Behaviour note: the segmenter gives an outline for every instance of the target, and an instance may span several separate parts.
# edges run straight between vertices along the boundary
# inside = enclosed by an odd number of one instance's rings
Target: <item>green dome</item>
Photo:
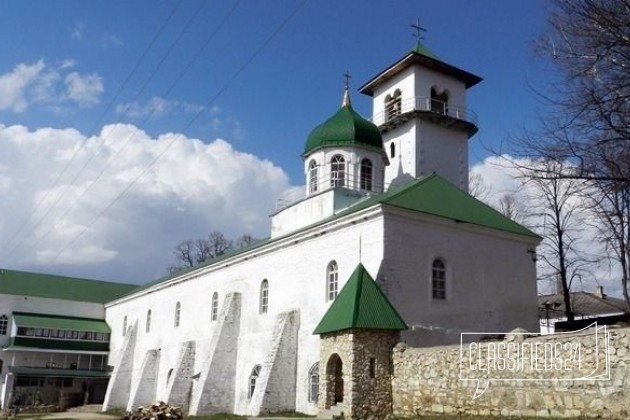
[[[340,110],[325,122],[312,130],[307,139],[304,151],[304,156],[315,150],[324,147],[347,146],[358,146],[379,151],[383,151],[383,141],[379,130],[376,125],[367,120],[354,111],[349,104],[342,106]]]

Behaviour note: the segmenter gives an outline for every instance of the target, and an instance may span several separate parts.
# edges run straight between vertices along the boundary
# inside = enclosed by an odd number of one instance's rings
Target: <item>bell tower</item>
[[[373,98],[373,123],[378,126],[382,134],[384,149],[390,163],[385,169],[384,183],[386,188],[435,172],[463,190],[468,191],[468,140],[478,131],[476,115],[466,106],[466,91],[481,81],[480,77],[444,62],[424,46],[419,39],[414,48],[402,58],[381,72],[360,88],[360,92]]]

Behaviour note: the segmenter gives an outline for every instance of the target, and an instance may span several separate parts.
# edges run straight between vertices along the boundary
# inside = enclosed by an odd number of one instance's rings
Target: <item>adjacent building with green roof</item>
[[[0,360],[0,380],[3,384],[0,403],[6,409],[12,402],[12,398],[20,397],[24,405],[36,402],[31,399],[38,394],[39,403],[59,404],[60,393],[76,396],[62,400],[65,405],[81,405],[86,401],[92,403],[101,403],[104,399],[109,375],[108,362],[111,328],[105,321],[104,303],[128,293],[138,286],[134,285],[5,269],[0,269],[0,345],[3,351]]]

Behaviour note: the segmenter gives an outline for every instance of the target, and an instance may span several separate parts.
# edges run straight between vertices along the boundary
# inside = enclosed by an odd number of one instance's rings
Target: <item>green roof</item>
[[[467,223],[509,233],[526,236],[540,240],[539,235],[513,221],[496,210],[461,190],[438,175],[434,173],[383,193],[369,197],[332,216],[281,236],[261,240],[247,247],[230,252],[216,258],[145,284],[132,292],[138,292],[168,281],[187,273],[222,262],[239,254],[253,250],[301,232],[376,205],[384,205],[402,208],[452,220],[461,223]]]
[[[359,89],[360,92],[373,97],[375,88],[410,66],[416,64],[435,71],[452,77],[463,82],[467,89],[482,81],[482,78],[476,75],[449,64],[443,61],[419,41],[407,54],[366,83]]]
[[[339,213],[336,217],[340,217],[377,204],[382,204],[424,213],[452,220],[458,223],[467,223],[506,232],[533,237],[540,238],[537,234],[510,219],[503,214],[458,188],[437,174],[433,173],[397,188],[393,188],[382,194],[374,196],[362,201]]]
[[[111,375],[105,371],[89,370],[66,369],[54,368],[39,368],[16,366],[9,366],[9,371],[17,375],[32,376],[59,377],[97,378],[105,378]]]
[[[430,58],[437,61],[442,61],[440,58],[431,51],[423,44],[419,42],[417,42],[410,52],[412,52],[416,54],[422,55],[428,58]]]
[[[111,330],[105,321],[101,319],[83,318],[52,315],[34,314],[30,313],[14,312],[13,317],[15,324],[19,327],[27,327],[52,329],[81,331],[105,333],[110,333]]]
[[[314,334],[322,334],[354,329],[407,330],[407,325],[370,275],[362,264],[359,264],[315,329]]]
[[[0,269],[0,294],[18,295],[98,303],[104,303],[126,294],[139,286],[135,285],[77,278],[37,273]]]
[[[30,337],[12,337],[9,346],[7,350],[13,350],[22,348],[26,349],[33,348],[49,350],[83,351],[88,352],[109,352],[109,342],[97,341],[66,340],[60,339],[54,339]]]
[[[324,147],[353,146],[357,146],[378,151],[383,151],[383,143],[380,131],[377,126],[361,116],[353,110],[350,103],[341,107],[335,114],[322,124],[312,130],[307,139],[303,155]]]

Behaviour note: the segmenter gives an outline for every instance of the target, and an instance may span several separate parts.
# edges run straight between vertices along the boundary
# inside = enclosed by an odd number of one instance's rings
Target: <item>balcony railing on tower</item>
[[[448,117],[463,121],[477,126],[477,116],[474,112],[463,107],[454,106],[446,102],[425,96],[409,97],[399,101],[393,101],[388,104],[383,111],[374,115],[372,122],[378,126],[388,123],[400,115],[416,111],[425,112]]]

